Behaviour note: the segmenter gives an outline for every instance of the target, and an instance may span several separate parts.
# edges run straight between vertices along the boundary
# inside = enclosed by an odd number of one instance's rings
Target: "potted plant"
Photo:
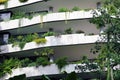
[[[27,2],[29,0],[18,0],[23,3],[23,2]]]
[[[65,34],[72,34],[73,32],[72,28],[69,28],[65,30]]]

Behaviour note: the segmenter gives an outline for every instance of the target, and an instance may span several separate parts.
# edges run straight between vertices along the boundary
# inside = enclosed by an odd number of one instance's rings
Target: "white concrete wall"
[[[24,3],[20,3],[19,0],[8,0],[7,6],[6,8],[4,4],[2,5],[0,5],[0,10],[2,10],[8,8],[12,8],[25,5],[28,4],[34,3],[39,1],[43,1],[41,0],[28,0],[28,1]]]
[[[51,23],[53,22],[45,24],[43,28],[47,28],[48,31],[50,29],[48,28],[53,28],[55,32],[62,33],[64,33],[65,30],[69,28],[72,28],[74,34],[75,33],[77,32],[75,31],[81,30],[85,32],[85,34],[91,34],[89,33],[99,34],[100,33],[99,29],[96,28],[96,25],[90,23],[89,20],[90,19],[87,19],[83,20],[77,20],[67,21],[67,25],[65,22],[66,21],[59,22],[55,22]]]
[[[82,59],[83,56],[87,56],[89,60],[90,59],[95,59],[98,55],[98,53],[94,54],[91,52],[90,51],[93,47],[94,49],[95,44],[85,44],[81,45],[77,45],[67,46],[55,47],[54,51],[55,49],[55,55],[54,56],[55,60],[61,57],[62,57],[66,56],[68,59],[68,61],[76,61]]]
[[[100,30],[96,28],[96,25],[89,23],[89,19],[85,19],[87,20],[75,20],[67,21],[67,25],[65,22],[65,21],[52,22],[44,23],[43,22],[43,26],[42,28],[40,24],[36,25],[28,26],[30,27],[19,28],[11,30],[8,31],[12,34],[10,35],[15,35],[26,34],[33,33],[37,32],[35,33],[39,32],[37,33],[44,32],[48,32],[49,30],[49,28],[53,28],[53,31],[57,33],[61,34],[65,33],[65,30],[69,28],[72,28],[73,32],[71,33],[76,33],[76,31],[81,30],[85,32],[85,34],[91,34],[89,33],[99,34],[100,32]]]

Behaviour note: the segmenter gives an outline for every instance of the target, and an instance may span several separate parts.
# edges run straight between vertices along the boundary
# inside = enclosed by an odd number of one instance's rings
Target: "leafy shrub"
[[[27,42],[22,41],[24,42],[19,42],[19,45],[20,49],[23,49],[26,43]]]
[[[0,0],[0,4],[4,4],[5,3],[9,1],[7,0]]]
[[[76,6],[72,8],[72,11],[79,11],[80,9],[80,8]]]
[[[116,70],[115,72],[114,70],[114,76],[115,80],[120,80],[120,70]]]
[[[47,40],[44,38],[40,38],[33,40],[38,44],[45,44]]]
[[[43,34],[42,37],[51,36],[55,35],[55,32],[53,32],[49,31],[49,32]]]
[[[38,39],[39,37],[40,36],[36,33],[35,33],[32,35],[33,39]]]
[[[49,62],[47,57],[40,57],[36,59],[37,66],[38,65],[40,65],[45,66],[50,64],[50,62]]]
[[[69,9],[65,8],[60,8],[58,12],[66,12],[71,11]]]
[[[4,62],[0,64],[0,76],[2,76],[7,73],[11,74],[12,73],[12,69],[14,69],[18,67],[20,67],[21,63],[20,62],[17,58],[13,59],[14,58],[12,58],[4,60]]]
[[[67,65],[67,57],[62,57],[58,59],[54,62],[57,64],[57,65],[59,69],[60,69]]]
[[[27,67],[29,63],[33,62],[28,58],[24,58],[26,59],[21,60],[21,66],[23,67]]]
[[[69,28],[65,30],[65,34],[72,34],[73,32],[72,28]]]
[[[23,41],[19,42],[15,41],[12,45],[12,47],[17,46],[18,45],[20,49],[23,49],[26,43],[26,42]]]
[[[35,63],[37,62],[31,62],[33,63],[29,63],[28,66],[29,67],[38,65]]]
[[[75,32],[80,34],[81,33],[85,33],[85,32],[81,30],[78,30]]]
[[[75,72],[70,72],[72,73],[67,74],[66,78],[65,76],[64,79],[61,80],[84,80],[80,78]]]
[[[19,19],[25,17],[25,13],[23,12],[18,12],[20,11],[13,13],[12,17],[10,18],[14,20],[15,19]]]
[[[29,0],[18,0],[21,2],[27,2]]]
[[[54,54],[54,50],[51,48],[43,48],[40,53],[42,57],[43,56],[49,56],[50,54]]]
[[[26,42],[30,42],[34,40],[34,38],[32,34],[27,35],[25,36],[25,40]]]

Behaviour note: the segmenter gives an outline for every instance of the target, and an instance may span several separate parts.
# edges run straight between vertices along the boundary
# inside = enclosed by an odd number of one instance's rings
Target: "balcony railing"
[[[44,24],[44,22],[49,22],[60,21],[64,21],[77,19],[81,19],[92,18],[93,17],[92,10],[88,11],[80,11],[68,12],[54,13],[49,13],[45,15],[32,16],[34,17],[31,19],[25,18],[12,20],[1,22],[0,23],[0,31],[4,30],[15,29],[16,28],[28,26],[36,24],[41,24],[39,23]]]
[[[44,38],[48,41],[44,44],[36,44],[36,42],[32,42],[26,43],[23,49],[21,50],[28,50],[32,49],[45,47],[56,46],[72,45],[79,44],[83,44],[94,43],[99,40],[100,40],[100,36],[98,35],[92,35],[88,36],[90,35],[78,34],[69,34],[67,35],[63,35],[57,36],[59,37],[53,36],[46,37]],[[7,53],[15,52],[20,51],[21,51],[20,47],[16,46],[12,47],[12,44],[7,44],[9,45],[5,45],[1,46],[1,50],[0,54]]]
[[[65,72],[64,71],[68,73],[70,73],[74,71],[77,73],[81,73],[81,71],[75,68],[79,65],[77,64],[71,64],[67,65],[60,70],[56,64],[50,64],[52,65],[44,66],[45,67],[41,66],[35,67],[36,66],[32,67],[27,67],[14,69],[12,70],[12,74],[4,76],[3,78],[2,76],[2,80],[6,79],[10,79],[8,78],[16,76],[18,75],[25,74],[27,78],[28,77],[32,77],[44,75],[51,75],[55,74],[53,75],[57,74],[61,74],[61,72]],[[89,72],[88,70],[87,72]]]
[[[22,3],[18,1],[20,0],[8,0],[7,4],[6,2],[5,5],[3,4],[0,5],[0,10],[7,9],[5,8],[9,9],[7,8],[12,8],[25,5],[33,3],[40,1],[44,1],[42,0],[27,0],[29,1]],[[6,7],[6,5],[7,5],[7,6]]]

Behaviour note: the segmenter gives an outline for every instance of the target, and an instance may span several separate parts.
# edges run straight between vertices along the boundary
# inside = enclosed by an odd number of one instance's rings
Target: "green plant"
[[[44,44],[48,41],[44,38],[40,38],[33,40],[38,44]]]
[[[17,58],[13,59],[15,58],[12,58],[4,60],[4,62],[2,63],[0,63],[0,76],[2,76],[7,73],[11,74],[12,73],[12,69],[14,69],[21,66],[21,63],[20,62]]]
[[[40,53],[42,57],[43,56],[48,56],[52,54],[54,54],[54,50],[51,48],[46,47],[48,48],[43,48]]]
[[[120,78],[120,70],[116,70],[115,72],[114,70],[114,77],[115,79],[113,80],[119,80]]]
[[[72,34],[73,31],[72,28],[69,28],[65,30],[65,34]]]
[[[94,33],[90,33],[87,35],[94,35]]]
[[[57,65],[59,69],[61,69],[65,66],[67,65],[67,57],[60,57],[62,58],[58,58],[55,62]]]
[[[27,67],[32,61],[28,58],[24,58],[26,59],[21,60],[21,67]]]
[[[21,49],[23,49],[26,43],[26,42],[23,41],[19,42],[16,41],[12,43],[12,47],[17,46]]]
[[[40,36],[36,33],[35,33],[32,35],[33,39],[38,39],[39,37]]]
[[[76,6],[72,8],[72,11],[79,11],[80,9],[80,8]]]
[[[90,11],[92,9],[84,9],[84,11]]]
[[[10,18],[13,19],[19,19],[25,17],[25,13],[23,12],[18,12],[20,11],[13,13],[12,17]]]
[[[44,75],[41,76],[42,80],[51,80],[48,76]]]
[[[16,76],[15,76],[11,78],[8,79],[10,80],[27,80],[26,75],[24,74]]]
[[[43,66],[50,65],[50,62],[49,62],[47,57],[40,57],[36,59],[37,66],[38,65],[42,65]]]
[[[41,56],[47,57],[52,54],[54,54],[54,50],[51,48],[48,47],[41,49],[39,52],[37,51],[34,52],[34,54]]]
[[[72,73],[66,74],[68,75],[61,80],[84,80],[79,77],[78,76],[75,72],[70,72]]]
[[[19,44],[18,44],[21,50],[22,49],[23,49],[26,43],[25,41],[21,41],[23,42],[19,42]]]
[[[21,2],[27,2],[29,0],[18,0]]]
[[[30,42],[34,40],[34,38],[32,34],[29,34],[25,36],[24,39],[26,42]]]
[[[5,3],[9,1],[7,0],[0,0],[0,4],[4,4]]]
[[[54,36],[55,34],[55,32],[53,32],[49,31],[49,32],[43,34],[42,37],[50,36]]]
[[[85,32],[81,30],[78,30],[75,32],[80,34],[81,33],[85,33]]]
[[[66,8],[60,8],[58,12],[69,12],[70,10]]]
[[[28,64],[28,67],[35,66],[37,65],[36,62],[32,62]]]

